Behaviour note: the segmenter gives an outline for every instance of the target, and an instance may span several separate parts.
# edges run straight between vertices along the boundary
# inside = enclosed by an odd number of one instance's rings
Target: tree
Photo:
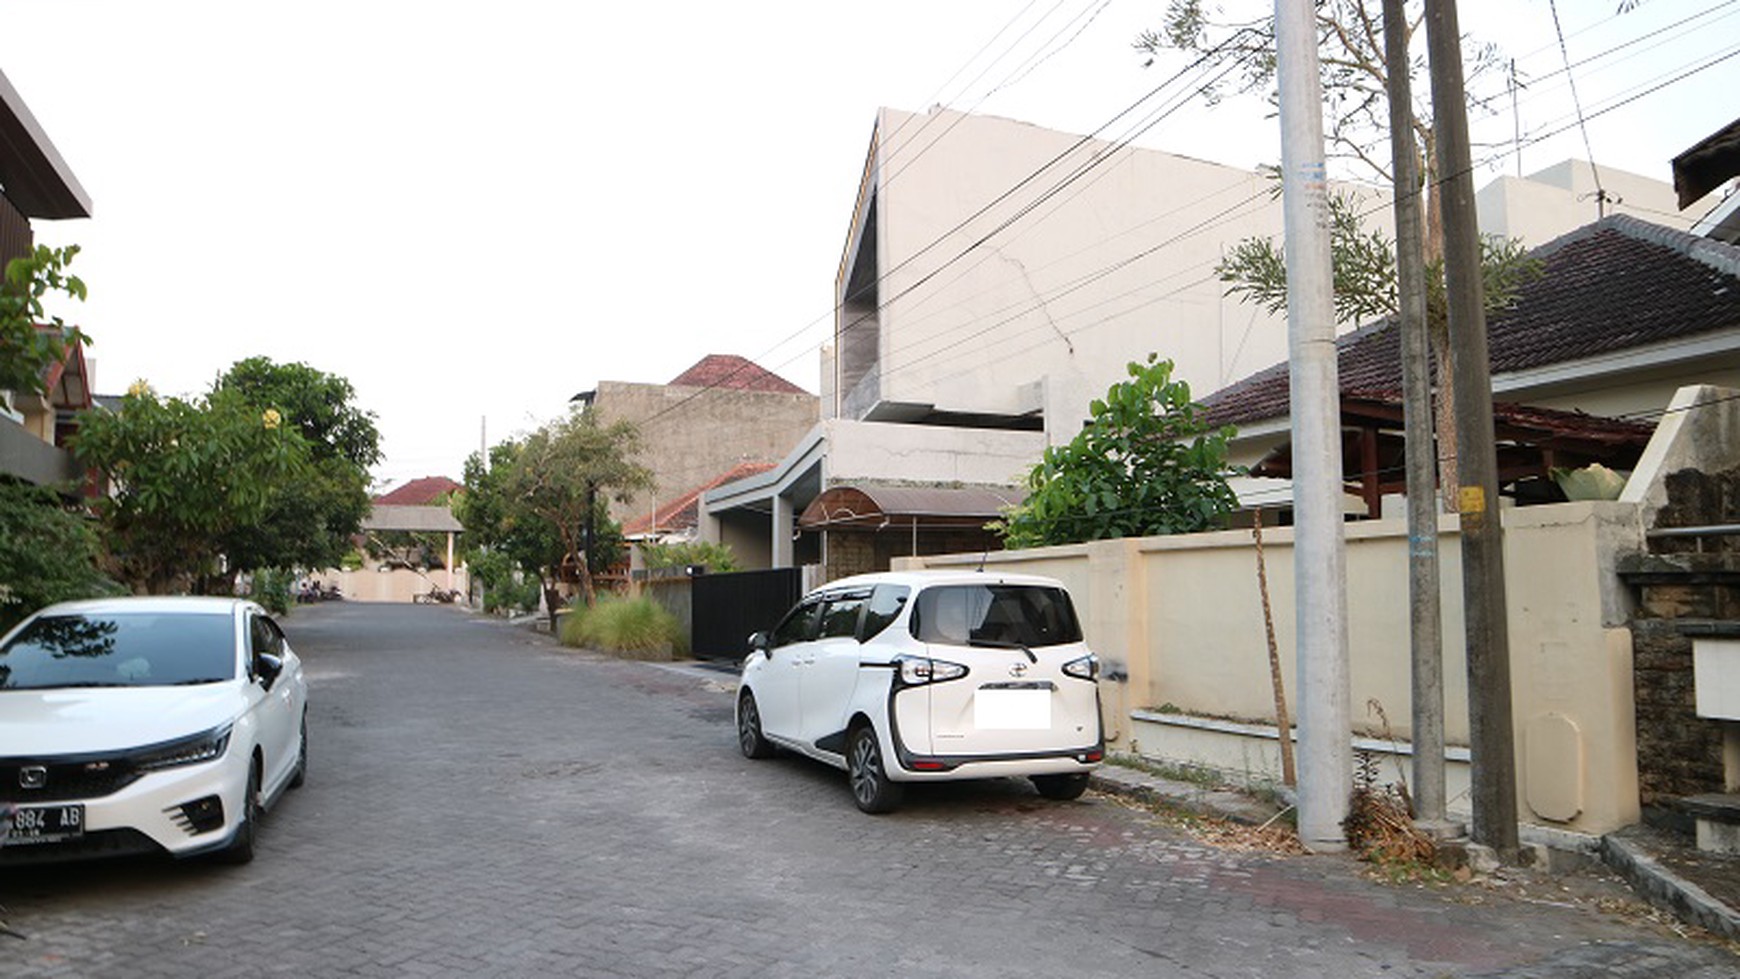
[[[70,298],[82,300],[87,296],[84,282],[65,270],[79,250],[77,245],[56,249],[39,245],[28,255],[9,260],[0,281],[0,390],[46,394],[46,369],[64,359],[68,344],[91,342],[76,326],[69,328],[59,316],[48,315],[44,301],[50,293],[61,293]]]
[[[1068,445],[1049,447],[1025,479],[1029,496],[994,527],[1003,535],[1006,547],[1019,548],[1129,536],[1187,533],[1213,528],[1238,504],[1225,479],[1238,471],[1227,462],[1227,445],[1234,433],[1230,427],[1212,431],[1203,423],[1186,383],[1172,379],[1173,363],[1150,356],[1147,362],[1128,364],[1129,380],[1112,385],[1104,399],[1091,402],[1089,423]]]
[[[261,411],[276,411],[283,424],[298,432],[307,446],[309,462],[300,480],[271,486],[265,512],[258,521],[233,527],[218,544],[232,566],[239,569],[335,567],[340,563],[369,509],[368,468],[380,460],[379,436],[373,414],[354,406],[354,389],[346,378],[322,372],[304,363],[278,364],[262,356],[238,361],[214,384],[213,397],[234,398]]]
[[[1389,184],[1394,184],[1390,166],[1388,107],[1389,82],[1379,5],[1373,0],[1317,0],[1316,11],[1324,99],[1324,134],[1330,157],[1355,163]],[[1223,16],[1221,9],[1198,0],[1170,0],[1159,30],[1142,32],[1134,46],[1153,57],[1170,48],[1198,57],[1215,56],[1234,62],[1239,69],[1204,87],[1201,94],[1214,101],[1230,93],[1253,94],[1275,103],[1276,68],[1273,7],[1251,7],[1251,15],[1242,20]],[[1435,189],[1438,183],[1430,105],[1416,98],[1411,114],[1427,205],[1426,242],[1428,262],[1442,255],[1442,227]],[[1464,61],[1471,104],[1486,108],[1502,93],[1495,85],[1506,63],[1495,45],[1465,43]],[[1423,3],[1411,3],[1406,31],[1410,42],[1421,23]],[[1410,73],[1424,71],[1424,55],[1412,58]]]
[[[1380,5],[1369,0],[1320,0],[1316,7],[1324,99],[1325,138],[1330,157],[1351,161],[1392,186],[1389,110],[1390,74],[1386,62]],[[1170,0],[1161,30],[1141,33],[1134,46],[1154,56],[1168,47],[1199,56],[1217,55],[1236,60],[1238,73],[1203,89],[1214,100],[1232,91],[1275,99],[1273,12],[1241,21],[1221,18],[1200,0]],[[1428,268],[1428,329],[1438,370],[1437,423],[1440,483],[1448,509],[1455,492],[1455,435],[1451,406],[1455,395],[1450,378],[1448,320],[1443,283],[1443,238],[1435,134],[1429,105],[1415,98],[1409,109],[1421,187],[1394,187],[1395,194],[1422,193],[1426,202],[1422,245]],[[1394,246],[1379,233],[1362,231],[1359,210],[1348,197],[1331,195],[1331,231],[1337,318],[1344,323],[1392,313],[1397,309]],[[1247,239],[1219,264],[1218,273],[1232,291],[1277,313],[1285,305],[1285,264],[1280,248],[1268,239]],[[1493,240],[1483,243],[1488,309],[1504,306],[1519,286],[1539,273],[1518,242]],[[1493,45],[1467,45],[1464,60],[1470,104],[1485,107],[1500,93],[1491,86],[1504,62]],[[1404,29],[1410,42],[1421,23],[1423,5],[1413,4]],[[1424,57],[1412,57],[1409,76],[1424,70]],[[1410,92],[1424,92],[1427,86],[1410,86]]]
[[[98,570],[99,546],[88,517],[68,507],[54,490],[0,479],[0,633],[4,633],[32,611],[54,602],[112,594],[120,588]]]
[[[639,433],[633,424],[625,421],[603,426],[588,408],[579,408],[527,436],[503,478],[502,488],[511,505],[545,520],[562,542],[563,560],[573,564],[579,577],[583,599],[589,608],[595,601],[588,547],[596,536],[601,496],[612,496],[622,503],[653,482],[650,471],[632,460],[638,448]]]
[[[453,497],[454,512],[468,530],[462,539],[467,560],[483,585],[487,599],[491,593],[510,595],[516,591],[516,574],[537,579],[552,618],[561,601],[558,588],[571,553],[557,525],[529,505],[528,499],[514,494],[507,481],[520,462],[526,440],[510,440],[490,447],[487,467],[480,452],[468,457],[464,467],[464,489]],[[609,519],[605,500],[595,498],[593,514],[593,545],[587,555],[587,568],[604,568],[618,561],[622,544],[619,526]],[[584,538],[584,521],[582,517],[579,535]]]
[[[310,463],[307,442],[275,409],[260,410],[231,391],[215,391],[204,400],[161,399],[144,384],[136,384],[116,411],[93,410],[82,413],[72,448],[80,463],[99,472],[111,486],[111,494],[96,503],[111,571],[136,590],[155,593],[180,585],[203,593],[219,588],[226,572],[240,569],[222,564],[224,541],[266,517],[281,487],[306,479]]]

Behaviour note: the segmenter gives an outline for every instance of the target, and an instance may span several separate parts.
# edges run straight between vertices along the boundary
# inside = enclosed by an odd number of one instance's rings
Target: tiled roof
[[[692,489],[682,495],[658,505],[652,514],[643,514],[622,523],[623,537],[634,537],[651,533],[689,530],[699,525],[699,499],[704,492],[720,485],[768,471],[776,467],[774,462],[744,462],[717,476],[705,484]]]
[[[463,485],[445,476],[431,476],[415,479],[385,494],[375,497],[373,503],[383,506],[425,506],[435,504],[441,496],[463,489]]]
[[[776,393],[807,394],[802,388],[740,356],[712,354],[705,357],[668,383],[672,386],[709,387]]]
[[[1487,314],[1491,372],[1498,376],[1740,327],[1740,249],[1618,214],[1572,232],[1534,251],[1545,267],[1541,278],[1522,287],[1510,308]],[[1401,388],[1399,337],[1392,321],[1382,321],[1344,335],[1337,340],[1339,380],[1343,391],[1387,391]],[[1211,424],[1237,424],[1284,417],[1289,414],[1289,365],[1283,361],[1201,399]]]

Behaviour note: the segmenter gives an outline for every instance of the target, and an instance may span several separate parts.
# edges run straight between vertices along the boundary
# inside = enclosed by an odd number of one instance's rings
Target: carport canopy
[[[843,529],[877,530],[889,526],[947,529],[980,529],[989,521],[1002,517],[1006,508],[1017,505],[1026,497],[1023,490],[1012,487],[973,486],[927,487],[859,482],[834,486],[824,491],[805,508],[797,524],[804,530]]]

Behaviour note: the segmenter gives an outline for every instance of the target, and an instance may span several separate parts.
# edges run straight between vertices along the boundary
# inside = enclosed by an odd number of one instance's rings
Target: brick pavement
[[[264,823],[258,860],[244,868],[141,862],[8,872],[0,884],[4,918],[28,940],[0,939],[0,975],[11,976],[910,976],[1657,976],[1708,979],[1740,972],[1740,961],[1713,944],[1686,941],[1648,922],[1592,912],[1576,903],[1474,888],[1375,885],[1346,857],[1287,858],[1226,852],[1188,838],[1149,813],[1091,793],[1081,803],[1048,803],[1017,781],[918,787],[898,814],[875,819],[856,812],[838,772],[795,758],[750,763],[734,749],[728,677],[559,650],[546,639],[448,607],[338,604],[298,610],[286,626],[313,679],[311,776]]]

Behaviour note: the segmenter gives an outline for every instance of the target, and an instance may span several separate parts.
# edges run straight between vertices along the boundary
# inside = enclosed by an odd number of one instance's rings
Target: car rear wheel
[[[888,778],[876,733],[868,724],[853,730],[848,743],[848,777],[855,803],[861,811],[871,814],[882,814],[894,810],[902,800],[904,787]]]
[[[261,775],[259,762],[257,758],[251,765],[240,818],[235,835],[231,843],[215,856],[220,863],[237,865],[249,863],[254,856],[256,833],[262,810],[261,801]]]
[[[763,759],[771,757],[776,753],[776,749],[763,735],[757,704],[752,693],[744,692],[738,705],[737,722],[740,749],[746,758]]]
[[[1075,800],[1083,794],[1088,786],[1089,778],[1088,773],[1072,773],[1068,774],[1031,776],[1031,780],[1039,794],[1048,799],[1062,801]]]

